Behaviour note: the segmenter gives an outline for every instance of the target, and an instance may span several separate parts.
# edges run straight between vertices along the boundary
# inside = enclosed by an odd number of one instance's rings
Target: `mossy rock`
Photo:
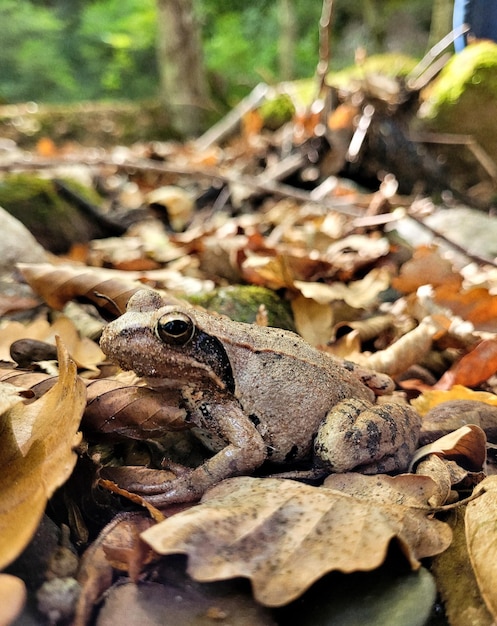
[[[236,285],[235,286],[223,287],[202,295],[189,296],[188,301],[225,315],[236,321],[255,323],[260,304],[264,305],[268,315],[268,322],[269,326],[291,330],[295,330],[290,306],[274,292],[264,287]]]
[[[482,41],[468,46],[460,53],[455,55],[444,68],[438,77],[423,94],[424,100],[418,116],[431,130],[447,133],[470,135],[482,146],[493,160],[497,162],[497,44],[489,41]]]
[[[74,243],[86,242],[99,236],[98,226],[84,216],[72,205],[63,199],[57,192],[55,182],[27,174],[4,176],[0,181],[0,205],[9,213],[23,223],[45,249],[56,254],[66,253]],[[96,198],[95,192],[88,190],[77,183],[70,182],[80,195],[85,195],[89,202],[95,202]]]
[[[292,119],[295,113],[295,107],[289,95],[285,94],[279,94],[273,98],[267,100],[260,106],[258,110],[264,122],[264,127],[272,130],[276,130]]]

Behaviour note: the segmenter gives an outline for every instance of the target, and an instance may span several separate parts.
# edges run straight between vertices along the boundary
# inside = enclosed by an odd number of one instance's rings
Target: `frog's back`
[[[244,341],[242,335],[237,333],[237,343],[225,342],[225,346],[233,371],[236,388],[235,392],[246,414],[250,416],[268,444],[272,460],[279,462],[302,458],[308,455],[315,435],[319,426],[331,409],[342,400],[354,397],[371,401],[375,395],[338,361],[314,348],[294,333],[277,329],[251,328]]]

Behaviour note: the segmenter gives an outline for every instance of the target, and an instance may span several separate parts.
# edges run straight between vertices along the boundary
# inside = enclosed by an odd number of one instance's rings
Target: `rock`
[[[18,220],[0,207],[0,221],[2,225],[2,236],[0,239],[0,274],[9,273],[15,268],[16,263],[22,262],[27,263],[41,263],[49,261],[48,254],[45,250],[35,239],[25,226]]]
[[[431,129],[441,132],[472,135],[485,150],[492,159],[497,163],[497,127],[495,123],[497,92],[497,44],[489,41],[481,41],[467,47],[449,61],[435,81],[428,87],[423,95],[424,101],[419,111],[419,116]]]
[[[445,165],[446,175],[450,188],[460,193],[476,206],[487,207],[494,201],[497,190],[496,176],[497,168],[497,127],[495,123],[497,92],[497,44],[489,41],[481,41],[468,46],[449,61],[440,74],[423,93],[424,101],[418,110],[418,120],[422,125],[421,130],[433,133],[434,144],[425,144],[424,148],[435,154],[438,163]],[[454,141],[436,143],[436,133],[446,133],[454,135]],[[465,139],[476,145],[465,145]]]

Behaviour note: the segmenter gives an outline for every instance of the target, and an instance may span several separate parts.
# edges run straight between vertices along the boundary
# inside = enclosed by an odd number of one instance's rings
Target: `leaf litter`
[[[19,265],[21,273],[36,295],[51,309],[26,324],[7,314],[0,330],[0,349],[5,365],[1,378],[2,448],[7,456],[0,505],[5,512],[0,559],[5,566],[19,555],[33,535],[48,500],[63,482],[63,515],[81,552],[86,548],[80,580],[82,586],[75,624],[85,624],[116,575],[141,585],[153,580],[169,590],[171,582],[158,574],[168,555],[187,554],[189,575],[200,582],[249,577],[257,606],[279,607],[295,601],[331,570],[350,574],[380,568],[396,545],[410,568],[416,570],[449,548],[452,532],[439,513],[444,504],[458,502],[476,490],[480,495],[466,506],[466,541],[477,583],[477,604],[497,616],[490,554],[495,537],[491,527],[493,481],[494,465],[491,446],[495,438],[495,314],[495,267],[453,256],[434,243],[413,248],[392,236],[392,224],[420,210],[414,199],[396,195],[396,185],[386,177],[377,194],[368,194],[337,177],[327,176],[328,191],[291,186],[272,176],[269,153],[280,150],[280,166],[285,164],[282,135],[269,133],[253,120],[237,136],[214,147],[163,145],[124,147],[118,160],[111,153],[98,163],[82,147],[67,158],[75,168],[101,169],[102,182],[111,175],[133,185],[148,213],[132,223],[124,237],[97,240],[53,263]],[[165,509],[167,519],[155,525],[150,517],[122,519],[126,487],[137,481],[156,480],[154,473],[200,463],[174,389],[158,391],[120,373],[103,356],[95,340],[85,336],[67,311],[68,302],[98,312],[100,325],[122,313],[130,296],[145,285],[158,290],[173,302],[220,286],[246,283],[270,288],[292,309],[296,330],[311,344],[395,377],[397,401],[410,401],[424,417],[421,438],[430,447],[420,450],[412,474],[392,476],[332,475],[319,487],[276,478],[242,477],[227,479],[206,493],[200,505]],[[33,358],[27,367],[15,367],[10,350],[13,340],[34,340],[53,346],[59,334],[72,357],[59,345],[59,378],[41,361]],[[122,477],[123,486],[103,496],[96,488],[102,475]],[[308,168],[305,143],[293,145],[302,175]],[[33,299],[19,299],[19,310],[33,308]],[[268,320],[261,302],[254,318]],[[23,594],[20,590],[12,600],[13,612]],[[117,529],[131,540],[123,547]],[[50,158],[37,164],[50,172]],[[314,139],[315,124],[309,122],[307,130]],[[20,495],[27,484],[29,503]],[[83,443],[77,434],[82,419]],[[81,539],[89,534],[95,543]]]

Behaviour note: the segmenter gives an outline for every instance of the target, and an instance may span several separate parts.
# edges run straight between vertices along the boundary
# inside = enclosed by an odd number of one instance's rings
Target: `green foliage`
[[[210,0],[201,0],[199,10],[203,33],[205,59],[208,70],[230,85],[230,95],[234,100],[246,94],[257,82],[263,81],[271,83],[279,81],[278,70],[278,38],[279,34],[278,11],[278,1],[262,0],[253,3]],[[321,2],[308,3],[296,1],[295,6],[298,29],[297,33],[295,54],[296,76],[302,77],[312,75],[316,65],[318,45],[318,24],[321,11]]]
[[[0,30],[0,48],[2,57],[0,79],[0,99],[5,101],[16,100],[31,100],[35,98],[50,100],[69,99],[77,95],[77,85],[71,73],[71,68],[64,57],[58,51],[62,36],[62,24],[53,12],[43,7],[37,7],[26,1],[12,0],[2,0],[0,7],[0,22],[3,26]]]
[[[156,39],[156,0],[0,0],[0,24],[9,26],[0,29],[1,62],[0,83],[0,101],[11,102],[33,100],[44,102],[63,102],[98,99],[148,99],[157,96],[158,72],[155,49]],[[202,27],[205,61],[211,84],[216,85],[214,94],[232,104],[261,81],[276,83],[279,79],[278,43],[280,33],[279,12],[281,8],[278,0],[195,0],[195,8]],[[355,48],[362,44],[372,54],[385,36],[390,18],[396,14],[407,15],[426,30],[431,14],[432,0],[362,0],[358,2],[344,2],[335,2],[333,22],[332,65],[336,70],[352,63]],[[294,58],[295,78],[313,76],[318,59],[318,27],[322,4],[321,0],[293,0],[296,29]]]
[[[157,83],[157,72],[155,52],[156,24],[155,0],[98,0],[84,3],[74,0],[70,2],[54,1],[52,9],[26,0],[3,0],[0,4],[0,23],[9,24],[9,28],[0,28],[0,44],[2,52],[2,71],[0,75],[0,100],[9,101],[38,100],[48,102],[59,102],[110,97],[127,98],[147,98],[155,95]]]
[[[89,63],[92,73],[88,78],[93,91],[92,97],[112,96],[137,97],[145,98],[155,94],[157,70],[154,46],[156,38],[156,21],[155,0],[100,0],[86,5],[81,14],[79,33],[81,54]]]

